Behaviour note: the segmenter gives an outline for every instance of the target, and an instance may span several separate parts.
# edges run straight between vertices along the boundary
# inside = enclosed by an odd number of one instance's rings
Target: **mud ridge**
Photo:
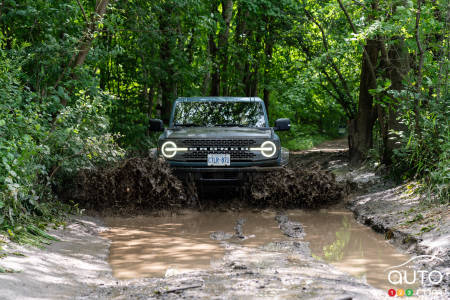
[[[360,173],[366,177],[371,177],[371,188],[367,189],[359,181],[355,185],[364,187],[357,194],[347,200],[346,206],[353,212],[356,219],[361,223],[372,228],[376,232],[384,234],[386,239],[395,246],[408,252],[418,255],[431,255],[439,258],[427,263],[416,264],[414,268],[432,271],[438,271],[444,275],[443,280],[433,288],[440,288],[444,295],[450,296],[449,282],[450,266],[450,245],[449,241],[450,231],[448,212],[448,206],[436,204],[426,206],[426,195],[412,193],[408,188],[411,183],[396,185],[386,179],[376,175],[370,175],[374,172],[357,170],[352,173]]]
[[[279,225],[280,230],[284,233],[283,234],[289,237],[298,238],[303,238],[305,234],[301,223],[290,221],[287,215],[285,214],[278,214],[275,218]]]

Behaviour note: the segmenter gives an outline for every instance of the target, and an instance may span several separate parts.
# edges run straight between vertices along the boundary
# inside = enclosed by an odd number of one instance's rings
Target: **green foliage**
[[[37,94],[27,89],[20,77],[23,76],[21,63],[25,61],[20,55],[9,55],[5,51],[0,51],[0,137],[0,230],[7,230],[11,238],[21,240],[29,240],[29,235],[41,236],[47,239],[51,239],[33,225],[28,225],[27,230],[22,230],[22,224],[35,223],[45,224],[58,222],[63,215],[71,210],[68,206],[55,201],[52,186],[60,181],[65,176],[72,176],[80,169],[116,160],[123,155],[123,151],[115,144],[113,135],[109,134],[109,124],[105,116],[108,97],[102,94],[91,94],[81,91],[73,95],[72,106],[61,106],[60,98],[53,95],[39,98]],[[57,93],[64,97],[68,96],[60,89]]]
[[[422,221],[424,219],[423,215],[419,213],[420,214],[418,214],[411,220],[407,221],[407,223],[412,223]]]
[[[291,130],[286,133],[280,133],[280,137],[284,146],[291,150],[305,150],[313,147],[328,139],[339,136],[339,128],[345,128],[345,115],[341,107],[334,101],[323,101],[326,96],[322,93],[318,93],[319,84],[317,81],[302,77],[293,79],[286,77],[284,85],[280,83],[273,93],[271,98],[269,110],[270,118],[272,122],[279,118],[289,118],[292,123]]]
[[[56,166],[61,168],[70,175],[74,175],[74,172],[81,168],[87,168],[106,163],[116,161],[124,155],[124,151],[117,147],[114,140],[119,136],[110,134],[109,127],[109,122],[106,116],[106,108],[108,100],[107,96],[102,94],[93,96],[84,92],[74,95],[77,99],[74,104],[63,108],[57,116],[55,120],[54,130],[47,137],[47,143],[52,150],[51,157],[47,163],[50,166]]]
[[[291,132],[280,132],[279,135],[283,146],[293,151],[298,150],[306,150],[314,147],[321,143],[334,137],[320,132],[317,126],[311,125],[297,125],[293,124]]]
[[[408,102],[405,103],[402,119],[408,129],[406,134],[402,133],[403,142],[405,146],[394,150],[393,161],[394,173],[400,175],[403,179],[418,178],[422,178],[427,185],[431,187],[441,200],[448,203],[450,196],[449,188],[450,184],[450,128],[449,123],[450,113],[448,105],[448,99],[445,98],[440,100],[436,99],[428,104],[428,109],[421,111],[420,117],[420,131],[418,132],[416,126],[413,109],[408,106]]]
[[[226,1],[186,0],[151,1],[110,1],[107,11],[98,24],[91,24],[96,12],[95,0],[33,0],[13,1],[2,1],[0,19],[0,229],[11,233],[22,232],[24,237],[32,233],[18,228],[29,223],[43,224],[54,221],[56,216],[68,210],[56,200],[54,192],[81,168],[90,168],[115,161],[125,154],[115,141],[132,153],[148,153],[149,148],[154,146],[157,136],[148,132],[149,118],[166,118],[176,96],[199,96],[213,94],[236,96],[259,96],[267,101],[271,121],[284,117],[291,118],[292,131],[280,134],[284,145],[293,150],[309,148],[329,137],[335,137],[348,121],[357,115],[363,47],[368,39],[375,39],[392,52],[399,41],[403,41],[410,67],[397,87],[388,75],[392,70],[380,59],[376,67],[377,86],[370,91],[380,109],[392,109],[401,120],[404,128],[398,131],[402,138],[392,157],[395,174],[404,179],[419,177],[444,199],[449,199],[449,151],[448,44],[447,3],[440,0],[422,3],[420,26],[415,30],[419,2],[379,1],[376,9],[367,2],[341,0],[355,26],[353,31],[338,1],[250,0],[233,1],[229,25],[225,17]],[[86,60],[78,64],[74,62],[85,45],[88,49]],[[423,67],[419,73],[419,52],[416,34],[423,47]],[[376,130],[379,134],[383,130],[380,121]],[[381,48],[378,55],[386,55]]]
[[[448,26],[445,16],[448,10],[448,1],[403,1],[378,1],[376,7],[366,4],[354,5],[353,1],[341,0],[357,30],[347,35],[348,40],[364,45],[371,39],[380,43],[378,65],[374,65],[376,78],[376,88],[369,90],[376,105],[378,121],[375,136],[379,138],[375,146],[379,153],[370,152],[376,157],[391,165],[394,177],[401,180],[413,179],[421,179],[432,194],[437,194],[442,201],[448,203],[449,195],[449,116],[448,69],[449,65]],[[383,132],[383,126],[389,129]],[[384,120],[380,112],[384,112]],[[394,146],[388,145],[392,141]]]

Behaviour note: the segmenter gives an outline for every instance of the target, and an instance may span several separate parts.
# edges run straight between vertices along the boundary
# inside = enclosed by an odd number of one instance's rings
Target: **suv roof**
[[[263,102],[263,100],[258,97],[181,97],[177,99],[176,98],[176,102],[196,102],[201,101],[210,102],[214,101],[219,102]]]

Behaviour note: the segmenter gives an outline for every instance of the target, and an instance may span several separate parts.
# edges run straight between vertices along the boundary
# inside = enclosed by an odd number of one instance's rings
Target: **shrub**
[[[438,100],[429,101],[428,105],[420,110],[420,130],[418,133],[412,108],[407,106],[403,108],[402,120],[407,126],[408,130],[401,135],[403,140],[402,145],[399,149],[394,150],[393,161],[393,167],[394,175],[399,175],[404,180],[413,178],[422,180],[431,191],[436,194],[441,201],[448,203],[449,196],[450,176],[450,132],[449,121],[450,113],[448,103],[449,98],[443,98]]]
[[[21,64],[23,60],[20,56],[12,57],[0,51],[0,230],[9,230],[11,236],[15,236],[13,231],[23,227],[19,225],[32,222],[42,224],[53,221],[69,208],[56,201],[52,187],[62,181],[64,177],[75,173],[81,168],[85,168],[114,161],[123,156],[123,150],[119,148],[115,142],[115,137],[109,133],[109,123],[106,115],[108,96],[100,93],[77,92],[70,96],[61,88],[49,90],[46,96],[39,95],[27,88],[21,81]],[[71,97],[66,106],[61,105],[61,97]]]

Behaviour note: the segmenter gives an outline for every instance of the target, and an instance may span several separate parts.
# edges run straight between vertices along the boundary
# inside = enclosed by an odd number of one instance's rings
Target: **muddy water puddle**
[[[285,239],[278,228],[274,212],[253,213],[249,212],[202,212],[186,211],[178,215],[156,216],[142,216],[130,218],[109,218],[105,220],[110,229],[105,235],[112,240],[109,260],[114,276],[119,279],[125,279],[147,277],[160,277],[178,272],[203,269],[207,269],[219,262],[223,256],[225,249],[218,240],[211,239],[210,235],[215,232],[223,232],[231,235],[235,233],[234,227],[239,219],[246,219],[243,227],[245,235],[251,237],[245,240],[234,238],[227,239],[227,241],[237,243],[251,247],[261,246],[270,242]]]
[[[236,238],[229,238],[226,242],[237,243],[250,247],[257,247],[274,241],[289,240],[279,230],[274,211],[252,212],[203,212],[185,211],[179,215],[151,216],[142,216],[130,218],[107,218],[106,222],[110,229],[105,235],[112,240],[109,260],[114,276],[119,279],[126,279],[148,277],[162,277],[166,275],[191,270],[208,269],[220,263],[225,251],[224,245],[219,241],[210,238],[211,233],[216,232],[235,233],[236,220],[245,219],[243,234],[251,237],[243,241]],[[385,241],[383,236],[374,232],[369,228],[357,223],[354,219],[352,213],[344,209],[314,211],[292,210],[287,212],[290,220],[302,223],[306,234],[304,240],[309,242],[313,257],[323,260],[352,275],[364,279],[373,286],[384,289],[391,287],[388,282],[386,269],[406,262],[410,257],[401,253]]]
[[[306,235],[304,240],[310,243],[310,247],[313,257],[327,262],[333,265],[339,269],[361,279],[365,280],[371,285],[386,290],[393,287],[388,281],[388,268],[397,266],[409,260],[409,256],[400,252],[391,245],[385,241],[384,236],[375,232],[370,228],[357,223],[353,216],[353,213],[344,209],[339,209],[310,211],[295,210],[288,212],[289,219],[303,224]]]

